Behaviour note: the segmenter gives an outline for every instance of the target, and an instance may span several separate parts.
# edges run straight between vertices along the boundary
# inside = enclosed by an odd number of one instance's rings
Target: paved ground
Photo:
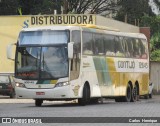
[[[0,117],[52,117],[160,117],[160,96],[154,96],[153,99],[145,100],[146,99],[141,99],[140,101],[133,103],[117,103],[113,101],[115,100],[106,100],[102,103],[89,105],[85,106],[80,106],[76,103],[72,102],[57,101],[59,102],[49,102],[47,101],[43,103],[42,107],[35,107],[34,104],[34,100],[28,99],[11,99],[7,97],[6,96],[4,100],[3,98],[5,97],[0,97]],[[123,124],[117,124],[113,123],[107,124],[109,123],[101,124],[72,124],[67,124],[61,123],[63,124],[47,124],[49,125],[53,125],[66,126],[64,125],[73,126],[77,125],[80,126],[88,125],[91,126],[104,126],[113,125],[120,126],[118,125],[124,126],[132,125],[133,126],[140,126],[142,125],[147,126],[145,125],[150,126],[151,124],[129,124],[131,123]],[[160,124],[152,124],[153,125],[159,126]]]

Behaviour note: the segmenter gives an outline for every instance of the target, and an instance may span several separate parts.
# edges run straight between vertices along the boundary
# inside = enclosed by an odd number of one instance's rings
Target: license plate
[[[45,95],[45,92],[36,92],[36,95]]]

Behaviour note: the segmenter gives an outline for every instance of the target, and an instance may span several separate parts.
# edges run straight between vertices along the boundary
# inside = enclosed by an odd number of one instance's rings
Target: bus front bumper
[[[70,96],[71,92],[70,94],[70,86],[66,86],[62,87],[58,87],[49,89],[29,89],[20,87],[16,87],[15,89],[17,98],[19,98],[26,99],[24,98],[31,99],[62,99],[62,100],[71,98],[72,97],[73,99],[73,96]]]

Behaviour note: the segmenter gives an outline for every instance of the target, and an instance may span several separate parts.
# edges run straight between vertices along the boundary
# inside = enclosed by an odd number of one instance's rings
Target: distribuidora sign
[[[76,24],[80,25],[91,24],[95,24],[96,17],[94,16],[96,15],[50,15],[46,16],[48,15],[42,16],[43,15],[39,16],[33,16],[27,17],[29,18],[24,21],[24,26],[23,26],[24,28],[31,27],[39,26],[48,25],[76,25]]]

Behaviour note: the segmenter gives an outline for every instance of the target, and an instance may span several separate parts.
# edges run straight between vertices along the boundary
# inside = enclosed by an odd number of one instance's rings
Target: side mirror
[[[73,48],[74,42],[69,42],[68,45],[68,57],[69,59],[73,59]]]
[[[11,60],[15,60],[13,53],[12,55],[13,50],[13,46],[17,44],[15,43],[8,45],[7,48],[7,58]]]

